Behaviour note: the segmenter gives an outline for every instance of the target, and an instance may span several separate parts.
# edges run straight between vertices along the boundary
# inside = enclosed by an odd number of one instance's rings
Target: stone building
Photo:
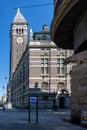
[[[28,37],[28,23],[21,13],[19,9],[18,9],[17,13],[12,23],[11,28],[10,36],[11,40],[10,49],[10,78],[9,82],[11,93],[11,101],[13,105],[13,106],[17,107],[28,108],[29,96],[34,95],[38,96],[39,102],[39,107],[44,108],[52,108],[53,100],[56,100],[56,105],[57,103],[58,108],[69,108],[70,106],[70,98],[71,94],[70,81],[70,77],[69,72],[73,66],[69,65],[65,65],[64,62],[65,58],[71,55],[72,55],[72,51],[66,50],[61,49],[54,44],[51,40],[50,37],[50,33],[48,27],[48,25],[43,25],[43,29],[40,31],[34,32],[34,35],[31,28],[29,34],[29,40]]]
[[[67,57],[66,63],[74,63],[74,65],[70,74],[71,74],[71,92],[72,90],[71,100],[72,104],[71,105],[71,118],[74,123],[80,123],[81,121],[82,112],[83,114],[85,110],[87,114],[87,0],[54,0],[55,4],[54,17],[51,26],[51,35],[52,41],[56,43],[56,45],[63,49],[69,49],[74,50],[74,55],[68,58]]]
[[[20,12],[20,9],[18,9],[18,11],[15,17],[14,18],[14,19],[11,25],[10,36],[10,76],[12,76],[15,71],[16,68],[21,58],[23,53],[24,53],[26,46],[26,45],[28,42],[28,38],[27,33],[28,35],[27,30],[28,24],[26,20]]]
[[[7,99],[7,95],[5,93],[1,98],[1,104],[5,104]]]

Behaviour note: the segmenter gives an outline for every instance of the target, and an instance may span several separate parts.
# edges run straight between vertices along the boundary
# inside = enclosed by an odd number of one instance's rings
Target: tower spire
[[[18,8],[17,12],[19,13],[20,12],[20,8]]]
[[[17,12],[13,20],[13,23],[26,23],[27,25],[27,22],[23,15],[21,14],[20,9],[19,7],[17,10]]]
[[[22,57],[23,54],[26,48],[27,41],[28,39],[26,38],[28,38],[27,34],[28,36],[27,31],[28,24],[27,22],[23,15],[21,13],[19,8],[18,7],[17,12],[14,18],[12,23],[11,27],[10,31],[11,30],[10,34],[11,34],[10,36],[11,42],[10,41],[11,46],[10,59],[10,77],[12,77],[13,73],[14,73],[19,62]],[[15,28],[12,27],[15,25]]]

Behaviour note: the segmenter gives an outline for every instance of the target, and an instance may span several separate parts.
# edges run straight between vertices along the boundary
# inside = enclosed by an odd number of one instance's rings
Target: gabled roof
[[[14,18],[13,23],[27,23],[26,19],[24,17],[20,12],[20,9],[18,8],[16,15]]]

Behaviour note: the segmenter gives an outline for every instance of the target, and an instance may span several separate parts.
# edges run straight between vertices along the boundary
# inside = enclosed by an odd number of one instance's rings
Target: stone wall
[[[76,123],[80,123],[81,119],[81,112],[85,110],[87,110],[87,51],[83,51],[85,52],[82,52],[73,56],[68,58],[67,60],[68,64],[69,62],[73,62],[77,65],[73,66],[72,70],[70,74],[71,74],[71,117],[73,122]]]
[[[74,48],[76,52],[77,50],[87,39],[87,9],[78,19],[75,25],[73,31],[74,29],[74,34],[73,32],[74,36]],[[85,47],[85,49],[86,49],[86,48]]]

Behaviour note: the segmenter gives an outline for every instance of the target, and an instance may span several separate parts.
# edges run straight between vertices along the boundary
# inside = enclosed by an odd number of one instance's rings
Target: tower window
[[[24,31],[22,27],[22,29],[22,34]]]
[[[16,32],[18,35],[18,29],[17,27]]]
[[[22,28],[16,28],[16,33],[18,34],[22,34],[24,31],[24,29]]]
[[[21,29],[19,27],[19,35],[21,33]]]

